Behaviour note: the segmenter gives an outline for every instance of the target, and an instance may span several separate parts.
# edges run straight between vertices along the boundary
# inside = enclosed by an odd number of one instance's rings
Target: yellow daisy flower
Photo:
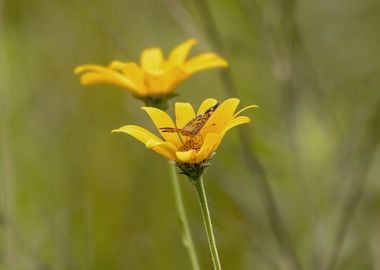
[[[117,86],[127,90],[134,94],[137,98],[144,99],[147,97],[154,97],[158,98],[167,96],[173,92],[179,83],[195,73],[203,70],[218,67],[228,67],[227,61],[213,53],[203,53],[188,60],[187,58],[191,48],[198,42],[194,39],[189,39],[172,50],[167,60],[163,58],[163,54],[160,48],[152,48],[144,50],[141,55],[140,64],[132,62],[127,62],[113,61],[109,66],[91,65],[80,65],[75,70],[75,74],[81,75],[81,82],[83,85],[102,84],[108,84]]]
[[[240,113],[247,109],[257,107],[256,105],[250,105],[235,113],[240,100],[236,98],[230,98],[220,104],[214,99],[209,98],[203,101],[196,114],[192,106],[188,103],[184,103],[176,102],[175,107],[176,120],[175,123],[167,113],[156,108],[150,107],[141,107],[149,116],[160,133],[162,138],[139,126],[133,125],[127,125],[113,131],[114,132],[123,132],[128,134],[145,144],[146,147],[154,151],[168,159],[174,161],[178,164],[199,164],[206,163],[210,158],[218,147],[227,131],[236,126],[250,122],[250,118],[246,116],[240,116]],[[196,132],[189,132],[192,124]],[[203,124],[199,129],[199,119],[202,119]]]

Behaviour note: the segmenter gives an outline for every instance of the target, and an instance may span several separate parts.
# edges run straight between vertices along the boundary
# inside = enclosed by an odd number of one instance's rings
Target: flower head
[[[139,126],[133,125],[126,125],[112,132],[123,132],[128,134],[145,144],[146,147],[154,151],[168,159],[174,161],[178,164],[186,164],[199,165],[207,162],[217,149],[227,131],[236,126],[250,122],[250,118],[246,116],[240,116],[240,113],[249,108],[258,107],[255,105],[251,105],[244,108],[236,113],[235,112],[240,101],[236,98],[231,98],[219,104],[217,100],[209,98],[203,101],[196,114],[192,106],[188,103],[183,103],[177,102],[175,105],[175,123],[167,113],[156,108],[150,107],[141,107],[149,115],[160,134],[161,138],[155,135],[149,131]],[[191,132],[191,126],[198,130]],[[204,122],[199,125],[200,120]]]
[[[161,98],[170,95],[175,89],[179,83],[195,73],[206,69],[218,67],[226,67],[228,64],[226,60],[213,53],[203,53],[190,59],[187,59],[190,50],[197,41],[194,39],[189,39],[172,50],[167,60],[163,58],[163,54],[160,48],[152,48],[144,50],[141,55],[140,64],[132,62],[127,62],[113,61],[109,66],[91,65],[83,65],[79,66],[75,69],[75,73],[81,76],[81,83],[85,85],[100,84],[108,84],[118,86],[131,92],[137,97],[145,100],[147,98]]]

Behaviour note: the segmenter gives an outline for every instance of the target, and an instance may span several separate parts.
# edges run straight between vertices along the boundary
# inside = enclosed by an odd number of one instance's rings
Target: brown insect
[[[217,103],[209,108],[204,112],[203,113],[198,115],[187,123],[183,128],[163,127],[159,129],[163,132],[176,132],[184,136],[191,137],[191,138],[198,134],[213,113],[221,103],[222,102],[217,102]]]

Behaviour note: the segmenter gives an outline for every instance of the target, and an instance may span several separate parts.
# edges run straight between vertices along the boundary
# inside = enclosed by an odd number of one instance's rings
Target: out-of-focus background
[[[228,59],[231,65],[226,73],[210,70],[193,76],[178,87],[176,101],[188,101],[197,106],[207,97],[221,99],[237,95],[241,100],[241,105],[258,104],[260,109],[245,112],[254,120],[248,126],[233,130],[227,135],[205,177],[210,206],[223,269],[346,270],[380,270],[380,158],[378,148],[380,137],[380,2],[376,0],[299,1],[293,0],[193,0],[122,0],[70,1],[33,0],[2,0],[0,11],[0,243],[0,270],[60,270],[191,269],[186,251],[181,242],[180,226],[176,217],[167,161],[127,135],[111,134],[111,130],[126,124],[137,124],[151,128],[151,122],[140,108],[142,104],[127,92],[111,86],[81,86],[72,69],[79,64],[91,63],[105,65],[115,59],[138,61],[142,49],[159,45],[166,54],[176,45],[193,36],[200,41],[191,54],[214,51]],[[211,269],[212,265],[196,196],[192,185],[181,175],[181,185],[202,269]]]

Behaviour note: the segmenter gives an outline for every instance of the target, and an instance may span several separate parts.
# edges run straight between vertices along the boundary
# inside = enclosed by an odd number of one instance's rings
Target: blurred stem
[[[194,245],[188,221],[184,205],[178,178],[177,175],[176,167],[174,162],[169,162],[169,164],[171,175],[171,179],[176,208],[178,217],[181,225],[182,233],[182,242],[188,252],[192,267],[193,270],[200,270],[199,262]],[[168,108],[168,100],[176,96],[176,94],[170,94],[163,97],[146,97],[142,99],[146,106],[153,107],[166,111]]]
[[[379,98],[374,113],[368,124],[366,135],[363,137],[361,147],[355,152],[351,154],[359,159],[356,164],[351,164],[351,171],[341,173],[348,173],[349,177],[348,182],[350,189],[347,197],[343,204],[338,223],[337,234],[333,241],[333,248],[326,264],[325,270],[332,270],[336,268],[345,238],[353,219],[352,217],[359,204],[365,190],[370,172],[371,165],[376,156],[376,152],[380,143],[380,100]]]
[[[169,164],[171,172],[171,178],[174,196],[176,207],[178,217],[180,221],[182,232],[182,241],[188,252],[192,267],[193,270],[200,270],[199,262],[197,256],[194,245],[191,233],[189,226],[187,217],[180,188],[179,181],[177,174],[176,168],[174,163],[170,162]]]
[[[238,131],[242,148],[243,157],[252,176],[253,176],[262,197],[263,203],[266,209],[272,230],[288,264],[290,269],[298,270],[302,269],[299,259],[289,235],[284,221],[280,213],[279,208],[274,197],[273,192],[268,182],[266,172],[259,160],[252,151],[252,134],[249,128],[240,128]],[[223,40],[218,30],[207,0],[193,0],[200,15],[203,25],[206,29],[206,33],[212,45],[224,55],[227,56]],[[220,71],[220,73],[226,95],[229,96],[238,96],[237,86],[234,81],[230,69]]]
[[[6,37],[3,24],[2,2],[0,0],[0,34],[3,38],[0,44],[0,132],[0,145],[1,151],[0,155],[2,163],[2,173],[0,174],[0,178],[3,182],[0,188],[2,192],[3,198],[2,203],[4,203],[3,209],[4,225],[4,258],[6,269],[17,269],[17,262],[14,225],[15,202],[13,161],[11,145],[12,145],[10,124],[11,118],[10,114],[9,99],[8,70],[8,57],[6,43]]]
[[[216,50],[221,52],[224,55],[226,55],[225,47],[222,39],[219,33],[215,22],[208,4],[207,0],[193,0],[201,18],[203,26],[206,30],[206,34],[211,44]],[[219,72],[226,94],[229,96],[237,97],[237,91],[231,74],[229,69],[220,69]]]
[[[190,178],[191,182],[195,186],[199,200],[200,205],[203,219],[206,230],[208,240],[214,268],[216,270],[221,270],[221,266],[217,248],[215,238],[213,231],[211,219],[209,210],[205,191],[203,181],[203,177],[202,175],[198,178]]]

